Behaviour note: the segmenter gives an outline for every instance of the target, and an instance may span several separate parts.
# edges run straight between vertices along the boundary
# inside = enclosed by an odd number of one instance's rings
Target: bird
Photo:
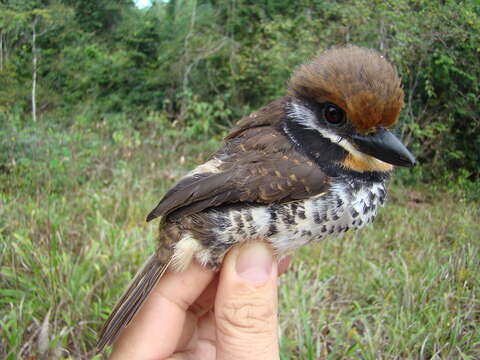
[[[404,92],[396,69],[383,55],[375,50],[353,45],[335,46],[318,54],[293,72],[284,95],[240,120],[225,138],[221,148],[206,161],[185,175],[166,193],[158,204],[147,216],[147,221],[161,217],[157,251],[149,257],[113,310],[100,332],[97,348],[98,352],[113,342],[139,309],[151,290],[166,271],[184,271],[193,260],[217,272],[228,249],[236,244],[253,240],[262,240],[268,242],[277,256],[283,256],[304,245],[360,228],[373,221],[386,196],[386,184],[395,166],[408,167],[415,165],[415,157],[391,130],[398,118],[403,105]]]

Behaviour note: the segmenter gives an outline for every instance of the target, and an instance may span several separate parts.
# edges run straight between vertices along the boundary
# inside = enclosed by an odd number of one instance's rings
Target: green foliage
[[[13,107],[18,100],[19,97],[18,90],[16,75],[14,68],[11,64],[7,64],[0,72],[0,111],[5,112]]]
[[[155,246],[156,225],[145,225],[145,217],[176,179],[206,158],[218,147],[218,141],[206,135],[203,128],[193,130],[170,121],[164,112],[151,112],[140,122],[123,114],[106,114],[92,125],[93,114],[86,112],[75,117],[67,127],[63,118],[53,119],[46,117],[34,127],[15,114],[0,119],[0,161],[8,167],[0,170],[0,326],[1,330],[0,357],[7,359],[52,358],[91,359],[94,355],[95,335],[128,281]],[[479,263],[480,235],[478,200],[468,199],[460,183],[454,186],[403,187],[403,176],[390,189],[388,202],[373,225],[365,230],[303,249],[295,255],[291,270],[281,278],[279,309],[282,359],[394,358],[415,359],[438,357],[448,359],[475,359],[479,357],[480,330],[478,320],[478,307],[480,303]],[[208,112],[219,119],[226,115],[222,103],[215,105],[192,101],[200,107],[188,109],[187,113]]]
[[[301,249],[302,258],[295,272],[287,273],[280,299],[288,312],[284,323],[296,326],[287,330],[284,346],[284,358],[315,359],[372,359],[381,358],[404,359],[476,359],[479,351],[472,344],[478,344],[478,334],[469,331],[470,326],[477,327],[474,315],[477,311],[479,282],[473,271],[480,265],[477,258],[479,226],[472,222],[479,210],[462,208],[467,204],[456,190],[447,195],[439,196],[430,192],[419,192],[395,186],[390,192],[390,201],[372,227],[338,241],[328,241],[313,249]],[[321,326],[312,327],[315,323]]]
[[[31,29],[33,17],[38,16],[43,20],[38,25],[40,51],[38,93],[40,114],[54,110],[62,114],[83,113],[86,104],[97,112],[91,121],[105,113],[128,113],[141,123],[143,113],[159,112],[188,129],[191,135],[218,134],[242,116],[283,94],[292,69],[322,49],[348,42],[379,49],[396,64],[403,79],[406,106],[402,114],[399,130],[414,151],[425,168],[420,171],[424,180],[467,176],[471,182],[479,179],[480,123],[479,103],[480,53],[480,4],[474,0],[425,1],[418,0],[378,1],[361,0],[335,1],[223,1],[201,0],[156,1],[149,9],[139,10],[128,0],[118,2],[89,0],[53,2],[31,1],[21,2],[10,0],[0,4],[1,73],[0,107],[7,109],[14,107],[29,114],[31,78]]]
[[[479,236],[480,164],[480,3],[476,0],[395,0],[253,1],[183,0],[155,1],[151,8],[140,10],[129,0],[114,1],[106,0],[2,0],[0,4],[0,358],[92,358],[96,330],[147,252],[154,248],[154,227],[143,227],[144,217],[171,183],[213,151],[230,126],[242,116],[283,94],[292,70],[320,50],[348,42],[381,50],[397,65],[405,91],[405,107],[397,130],[418,158],[421,165],[397,171],[390,203],[372,228],[341,241],[332,241],[302,252],[293,271],[284,278],[281,290],[281,348],[283,359],[352,358],[479,358],[478,346],[479,266]],[[36,32],[38,122],[30,120],[33,61],[32,32]]]
[[[75,20],[80,24],[82,24],[83,31],[96,33],[98,35],[106,35],[113,30],[115,26],[122,22],[123,13],[123,9],[134,6],[132,0],[108,1],[110,0],[64,0],[63,2],[68,5],[74,7],[75,11]]]

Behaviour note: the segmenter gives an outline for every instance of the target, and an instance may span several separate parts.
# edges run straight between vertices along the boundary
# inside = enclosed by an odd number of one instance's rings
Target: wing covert
[[[147,216],[147,222],[159,216],[166,216],[170,219],[177,218],[196,213],[208,208],[236,202],[261,203],[283,202],[307,198],[325,191],[328,179],[322,170],[303,154],[299,153],[279,129],[280,114],[274,109],[270,112],[259,112],[257,117],[246,121],[242,120],[227,138],[224,147],[214,154],[211,160],[195,169],[179,181],[164,197],[153,211]],[[264,118],[269,115],[276,114],[269,120]]]

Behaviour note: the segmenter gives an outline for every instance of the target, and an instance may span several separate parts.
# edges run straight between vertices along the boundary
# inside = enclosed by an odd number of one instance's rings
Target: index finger
[[[186,270],[180,273],[170,272],[165,275],[154,288],[139,311],[121,334],[114,344],[111,358],[116,360],[138,358],[166,358],[176,350],[177,344],[182,335],[188,309],[205,289],[214,277],[214,272],[203,267],[194,261]]]

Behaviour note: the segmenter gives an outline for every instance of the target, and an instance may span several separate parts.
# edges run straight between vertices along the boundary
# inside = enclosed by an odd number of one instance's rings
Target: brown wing
[[[169,262],[165,263],[161,262],[156,254],[149,258],[138,272],[125,292],[107,319],[99,333],[99,339],[97,343],[97,353],[103,351],[104,347],[113,343],[120,333],[123,328],[127,325],[142,305],[144,301],[158,281],[163,275],[169,266]]]
[[[326,176],[317,165],[296,150],[279,129],[283,108],[282,101],[277,101],[246,118],[241,120],[226,139],[225,146],[214,155],[212,159],[181,179],[164,197],[153,211],[147,216],[147,222],[161,215],[175,218],[184,216],[227,203],[244,202],[264,203],[281,202],[307,198],[325,191],[327,181]]]

